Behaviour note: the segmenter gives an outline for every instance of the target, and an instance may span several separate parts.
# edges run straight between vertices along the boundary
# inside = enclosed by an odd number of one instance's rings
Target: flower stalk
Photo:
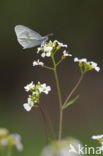
[[[84,74],[82,72],[79,80],[78,82],[77,82],[75,86],[69,94],[64,103],[63,106],[63,108],[70,99],[73,94],[79,86],[83,78]]]
[[[7,156],[12,156],[12,147],[10,146],[8,146],[8,152]]]
[[[46,107],[44,103],[44,105],[45,115],[50,129],[51,131],[52,136],[55,140],[56,138],[54,128],[51,120]]]
[[[47,121],[45,115],[45,113],[41,105],[39,105],[39,107],[41,114],[44,124],[45,130],[44,129],[45,133],[46,144],[48,144],[48,132]]]
[[[56,66],[57,66],[55,62],[54,56],[53,54],[52,59],[54,67],[54,74],[56,82],[57,89],[59,101],[60,117],[59,122],[59,134],[58,139],[60,142],[62,135],[62,129],[63,125],[62,127],[63,123],[63,115],[62,102],[61,92],[59,83],[59,79],[58,78]]]

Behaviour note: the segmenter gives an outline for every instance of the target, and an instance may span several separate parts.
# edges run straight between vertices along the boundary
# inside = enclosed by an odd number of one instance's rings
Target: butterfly
[[[19,43],[23,48],[24,49],[35,47],[40,45],[44,43],[48,40],[48,36],[52,36],[53,34],[52,33],[45,36],[41,36],[40,34],[33,30],[25,26],[21,25],[16,25],[14,29],[15,29],[15,34],[16,32],[17,39]]]

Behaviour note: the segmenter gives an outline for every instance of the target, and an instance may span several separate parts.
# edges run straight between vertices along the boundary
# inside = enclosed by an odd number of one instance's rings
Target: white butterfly
[[[17,38],[18,41],[23,48],[24,49],[35,47],[44,43],[48,40],[48,36],[50,36],[54,34],[50,34],[43,37],[38,33],[33,30],[32,30],[25,26],[21,25],[17,25],[16,27],[15,25],[15,31]]]

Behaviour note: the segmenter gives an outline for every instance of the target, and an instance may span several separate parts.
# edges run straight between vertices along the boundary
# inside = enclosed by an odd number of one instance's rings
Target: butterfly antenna
[[[46,36],[53,36],[55,34],[51,33]]]

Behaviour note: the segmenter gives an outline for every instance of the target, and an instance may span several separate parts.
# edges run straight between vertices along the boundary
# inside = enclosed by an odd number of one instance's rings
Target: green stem
[[[43,65],[44,68],[48,69],[53,71],[54,69],[50,67],[46,66]]]
[[[48,113],[46,105],[44,103],[45,110],[45,114],[49,127],[51,131],[52,136],[55,140],[56,139],[54,130],[53,125]]]
[[[8,146],[8,151],[7,156],[12,156],[12,146]]]
[[[61,93],[60,88],[59,81],[56,68],[56,64],[54,59],[54,55],[53,54],[52,59],[54,66],[54,74],[56,82],[57,89],[59,101],[60,110],[60,114],[59,125],[59,135],[58,139],[60,142],[62,135],[62,131],[63,119],[63,115],[62,102]]]
[[[53,137],[55,138],[55,134],[54,131],[51,120],[50,119],[48,113],[46,109],[46,106],[45,108],[45,112],[44,110],[39,104],[42,115],[43,119],[45,123],[48,122],[49,126],[50,129]],[[43,65],[42,67],[43,67],[50,70],[54,71],[54,68]],[[47,137],[48,139],[47,132],[47,128],[45,128],[46,141],[47,139],[48,141]],[[47,140],[46,142],[48,142]]]
[[[42,117],[45,127],[45,134],[46,144],[48,144],[48,131],[46,119],[44,110],[43,109],[40,104],[39,107]]]
[[[1,153],[0,151],[1,155],[2,156],[4,156],[4,147],[2,145],[0,148]]]
[[[70,93],[66,99],[63,105],[64,107],[65,105],[70,99],[73,94],[76,90],[80,84],[83,78],[84,74],[81,74],[79,81],[77,82],[75,86]]]
[[[63,59],[61,59],[61,61],[60,59],[56,65],[57,67],[61,62],[62,64]]]
[[[59,126],[59,138],[58,138],[60,142],[62,135],[62,129],[63,119],[63,115],[62,102],[60,89],[58,77],[56,70],[55,68],[54,73],[56,81],[57,88],[59,100],[60,109],[60,113]]]

